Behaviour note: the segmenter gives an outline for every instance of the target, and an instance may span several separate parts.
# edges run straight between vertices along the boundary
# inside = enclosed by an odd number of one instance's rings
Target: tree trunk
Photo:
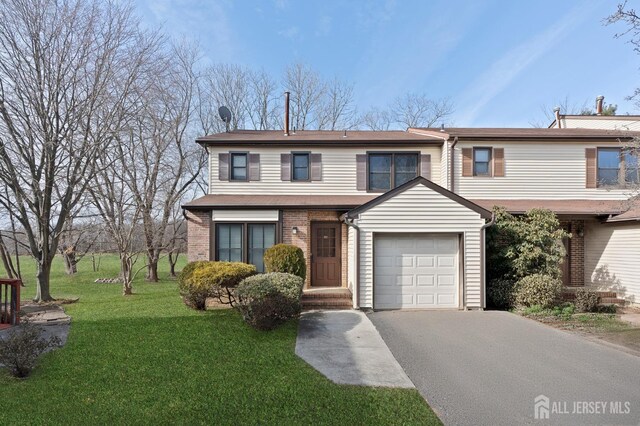
[[[158,274],[158,259],[155,257],[148,257],[148,261],[147,272],[146,280],[150,282],[157,282],[159,281]]]
[[[36,274],[37,282],[36,295],[33,301],[36,302],[48,302],[54,300],[50,293],[50,276],[51,262],[46,259],[38,259],[37,262],[37,276]]]
[[[72,275],[77,273],[77,267],[76,252],[74,247],[71,247],[64,250],[63,253],[64,262],[65,266],[65,270],[68,275]]]
[[[121,278],[123,282],[123,296],[132,295],[132,273],[133,275],[131,260],[125,255],[121,255],[120,263],[121,271]]]
[[[168,258],[170,266],[170,274],[172,277],[176,277],[177,275],[175,271],[175,267],[180,253],[176,253],[175,256],[171,252],[168,254]]]
[[[11,259],[10,255],[6,250],[6,249],[2,243],[0,243],[0,257],[8,278],[13,279],[11,278],[15,278],[14,274],[13,273],[13,267],[11,263]]]

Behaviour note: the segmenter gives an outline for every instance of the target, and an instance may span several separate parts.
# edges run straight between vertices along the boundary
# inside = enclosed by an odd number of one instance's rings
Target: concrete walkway
[[[29,322],[42,328],[42,332],[41,336],[45,339],[55,336],[60,339],[60,346],[63,346],[67,340],[71,319],[60,305],[52,304],[38,304],[28,301],[21,306],[21,311]],[[0,331],[0,338],[2,338],[12,330],[11,328]]]
[[[296,348],[296,354],[335,383],[342,384],[407,388],[414,388],[413,384],[398,363],[372,323],[364,313],[350,310],[329,310],[327,311],[312,311],[303,313],[300,320]]]

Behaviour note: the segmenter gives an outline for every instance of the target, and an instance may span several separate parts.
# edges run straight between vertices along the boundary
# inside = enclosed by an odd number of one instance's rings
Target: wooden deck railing
[[[22,284],[21,280],[17,279],[0,279],[0,325],[15,325],[19,323],[19,317],[18,313],[20,310],[20,291]]]

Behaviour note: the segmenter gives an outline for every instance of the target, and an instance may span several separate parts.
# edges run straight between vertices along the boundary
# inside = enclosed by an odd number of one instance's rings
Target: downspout
[[[454,163],[455,165],[454,156],[454,149],[456,145],[458,142],[458,137],[456,136],[450,148],[451,149],[450,156],[450,183],[451,185],[449,189],[450,191],[455,193],[455,182]]]
[[[483,310],[486,306],[486,250],[486,229],[494,225],[495,223],[495,213],[492,211],[491,220],[483,225],[482,224],[481,231],[481,250],[482,248],[481,256],[482,260],[481,265],[482,270],[481,275],[482,305]]]
[[[348,227],[352,227],[355,231],[355,239],[354,243],[355,257],[355,268],[354,273],[355,277],[354,282],[353,293],[355,297],[354,300],[354,309],[359,309],[359,286],[360,272],[359,274],[360,266],[360,228],[355,224],[353,219],[351,219],[345,214],[344,218],[344,222]]]

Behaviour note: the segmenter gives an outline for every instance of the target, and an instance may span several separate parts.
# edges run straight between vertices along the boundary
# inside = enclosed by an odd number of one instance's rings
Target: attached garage
[[[492,216],[490,212],[422,177],[418,177],[347,213],[343,218],[350,227],[349,262],[350,268],[349,285],[354,294],[354,307],[381,309],[481,309],[485,306],[484,261],[484,231]]]
[[[458,308],[458,269],[459,237],[455,234],[392,234],[374,234],[374,309],[399,309]]]

